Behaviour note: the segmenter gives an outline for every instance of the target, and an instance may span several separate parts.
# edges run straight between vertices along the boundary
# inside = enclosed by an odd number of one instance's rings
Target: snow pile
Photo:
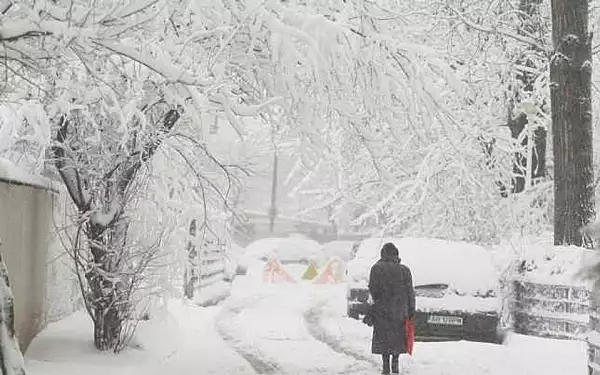
[[[288,238],[264,238],[253,242],[246,247],[242,258],[244,264],[248,264],[253,260],[267,261],[269,255],[275,253],[277,258],[283,263],[303,263],[307,264],[311,261],[315,261],[319,264],[323,264],[327,259],[318,242],[309,239],[297,237],[290,237]]]
[[[515,268],[515,260],[523,260],[527,249],[531,247],[549,246],[553,246],[553,232],[549,231],[546,231],[537,236],[529,236],[515,235],[511,238],[508,238],[504,240],[499,244],[491,248],[492,257],[497,268],[500,272],[513,272]]]
[[[583,287],[591,287],[589,282],[581,278],[579,274],[586,265],[589,265],[596,255],[595,251],[573,246],[555,246],[552,244],[541,242],[542,243],[531,244],[524,249],[523,255],[518,266],[527,281],[542,284],[578,286]]]
[[[203,308],[173,300],[169,304],[167,310],[156,315],[149,321],[141,323],[135,336],[128,348],[118,355],[99,352],[93,346],[91,319],[83,312],[78,312],[59,322],[51,325],[33,340],[26,354],[26,364],[29,375],[105,375],[109,374],[130,375],[158,375],[168,373],[217,375],[226,374],[239,375],[253,373],[249,365],[224,343],[214,328],[214,317],[220,311],[218,307]]]
[[[197,305],[202,306],[210,306],[215,305],[230,296],[232,286],[231,282],[225,280],[221,280],[207,286],[201,287],[197,287],[194,291],[194,301]]]
[[[0,157],[0,180],[4,180],[42,187],[46,188],[50,188],[52,184],[51,181],[42,177],[32,175],[23,170],[8,160]]]
[[[171,355],[177,350],[183,334],[183,327],[178,326],[175,319],[166,315],[159,316],[155,319],[140,322],[138,329],[128,348],[118,355],[108,352],[100,352],[95,349],[93,342],[93,324],[85,312],[80,311],[58,322],[51,324],[32,341],[26,353],[26,364],[29,374],[95,374],[136,374],[138,367],[149,365],[151,361],[157,363]]]
[[[453,242],[434,239],[404,237],[406,238],[373,238],[363,241],[358,251],[355,259],[348,264],[348,275],[351,282],[360,286],[366,286],[371,266],[379,259],[381,246],[387,242],[393,242],[398,248],[402,262],[411,268],[413,276],[413,282],[414,286],[439,283],[449,284],[451,289],[464,293],[484,293],[497,287],[499,275],[494,265],[489,251],[479,246],[462,242]]]

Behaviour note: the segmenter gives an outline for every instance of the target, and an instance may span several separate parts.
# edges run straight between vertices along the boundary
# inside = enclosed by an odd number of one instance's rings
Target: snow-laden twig
[[[526,36],[517,34],[507,30],[479,25],[465,17],[463,13],[451,7],[448,8],[466,25],[478,31],[490,34],[499,34],[530,46],[534,47],[540,51],[545,51],[548,55],[551,51],[551,50],[542,45],[534,39]]]
[[[202,79],[189,76],[187,72],[180,70],[169,63],[152,58],[137,51],[133,48],[129,46],[109,40],[96,40],[94,43],[118,54],[129,58],[145,66],[164,77],[171,83],[179,83],[192,86],[209,86],[213,81],[209,79]]]

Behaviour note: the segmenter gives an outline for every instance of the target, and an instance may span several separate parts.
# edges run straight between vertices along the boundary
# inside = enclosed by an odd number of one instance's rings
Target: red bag
[[[414,344],[415,338],[415,330],[414,321],[410,320],[411,319],[406,319],[405,322],[405,335],[406,347],[408,354],[412,355],[413,351]]]

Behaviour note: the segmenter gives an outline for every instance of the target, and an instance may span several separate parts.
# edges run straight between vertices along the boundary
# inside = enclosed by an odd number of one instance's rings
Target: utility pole
[[[272,234],[274,231],[275,222],[277,214],[277,189],[278,167],[278,160],[277,153],[278,152],[274,151],[273,158],[273,170],[272,181],[271,202],[271,206],[269,210],[270,224],[270,230]]]
[[[275,222],[277,215],[277,198],[278,162],[277,147],[275,139],[276,126],[271,120],[271,140],[273,148],[273,160],[272,181],[271,198],[271,202],[269,212],[270,228],[270,232],[273,233],[275,228]]]

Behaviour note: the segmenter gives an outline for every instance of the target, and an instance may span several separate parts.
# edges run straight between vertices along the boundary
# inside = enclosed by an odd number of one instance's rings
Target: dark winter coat
[[[395,248],[395,254],[386,253],[386,247],[384,246],[381,259],[371,268],[369,280],[369,290],[374,303],[372,307],[373,328],[372,353],[377,354],[396,354],[406,353],[405,333],[404,326],[405,320],[414,318],[415,308],[415,298],[411,272],[409,268],[401,263]]]

